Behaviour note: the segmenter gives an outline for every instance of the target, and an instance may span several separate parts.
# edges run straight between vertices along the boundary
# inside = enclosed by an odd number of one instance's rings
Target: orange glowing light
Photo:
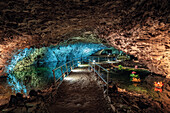
[[[137,78],[133,77],[132,80],[132,82],[141,82],[140,78]]]
[[[159,88],[155,87],[154,91],[162,92],[162,88]]]
[[[138,83],[133,83],[133,86],[137,87],[138,85]]]
[[[110,85],[109,88],[110,88],[114,87]]]
[[[165,85],[161,82],[154,82],[154,86],[157,88],[162,88],[163,85]]]

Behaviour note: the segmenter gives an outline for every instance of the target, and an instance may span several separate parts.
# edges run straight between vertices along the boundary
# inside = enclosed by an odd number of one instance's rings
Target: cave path
[[[70,74],[70,75],[65,78],[63,82],[59,88],[55,97],[55,103],[51,105],[48,107],[48,111],[51,113],[110,113],[108,109],[109,108],[105,99],[104,100],[103,91],[99,85],[97,85],[96,77],[93,75],[94,73],[89,72],[87,68],[76,68]]]

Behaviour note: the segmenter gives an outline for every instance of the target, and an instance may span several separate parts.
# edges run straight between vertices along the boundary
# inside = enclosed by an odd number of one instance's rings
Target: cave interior
[[[78,112],[84,112],[91,113],[96,111],[104,113],[120,112],[122,113],[127,112],[140,113],[147,112],[166,113],[170,112],[170,23],[170,15],[169,0],[49,0],[5,0],[0,2],[0,111],[5,112],[12,112],[16,113],[23,112],[57,112],[61,113]],[[90,61],[94,65],[95,63],[101,66],[108,71],[109,75],[108,83],[111,88],[108,96],[111,102],[108,102],[109,99],[102,100],[103,93],[97,89],[98,96],[100,105],[95,105],[90,108],[91,104],[87,104],[84,100],[88,99],[84,97],[79,99],[85,99],[72,108],[65,103],[65,108],[58,106],[54,106],[53,103],[57,103],[57,99],[60,100],[64,91],[69,89],[63,88],[65,84],[58,88],[54,83],[54,79],[62,81],[71,81],[72,79],[68,73],[74,74],[73,66],[75,63],[75,71],[77,67],[83,69],[89,68]],[[105,91],[105,85],[101,83],[102,79],[94,78],[99,74],[105,80],[107,80],[107,72],[100,70],[100,74],[96,72],[95,77],[91,76],[100,87],[97,87]],[[92,79],[76,78],[79,82],[80,86],[85,84],[93,84],[86,82]],[[64,72],[66,79],[60,79]],[[91,90],[89,89],[83,93],[87,95]],[[100,68],[94,67],[98,72]],[[58,90],[59,94],[53,93]],[[94,69],[91,69],[92,74]],[[72,84],[66,84],[72,86]],[[66,94],[71,92],[65,92]],[[60,67],[60,69],[55,68]]]

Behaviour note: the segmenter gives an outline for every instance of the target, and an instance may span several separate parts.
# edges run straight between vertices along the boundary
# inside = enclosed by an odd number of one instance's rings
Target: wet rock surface
[[[79,36],[91,34],[95,34],[103,43],[107,43],[129,54],[136,56],[141,61],[146,64],[149,69],[158,74],[162,74],[168,78],[170,75],[170,63],[169,58],[170,54],[170,39],[169,35],[170,21],[169,1],[167,0],[160,1],[160,0],[151,1],[143,0],[133,1],[135,0],[116,0],[112,1],[104,0],[95,1],[97,0],[87,1],[71,0],[67,1],[59,0],[58,1],[54,0],[49,1],[45,0],[40,0],[36,1],[30,0],[6,0],[0,2],[0,61],[0,72],[5,72],[5,66],[10,62],[8,62],[17,49],[21,49],[33,47],[40,47],[45,46],[56,45],[71,37],[75,36]]]

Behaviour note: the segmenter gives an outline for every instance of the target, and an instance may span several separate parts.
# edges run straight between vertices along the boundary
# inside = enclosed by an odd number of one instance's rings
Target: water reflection
[[[150,87],[149,89],[148,86],[144,81],[146,77],[151,73],[149,72],[144,70],[136,71],[136,73],[140,75],[141,82],[135,82],[131,81],[131,76],[129,76],[132,72],[133,71],[124,70],[120,70],[110,69],[109,76],[111,82],[112,79],[113,83],[115,83],[119,84],[119,87],[130,91],[135,91],[141,93],[148,93],[146,92],[150,91]],[[105,78],[106,81],[106,74],[107,73],[101,72],[105,74],[101,75]],[[153,87],[152,85],[151,87]]]

